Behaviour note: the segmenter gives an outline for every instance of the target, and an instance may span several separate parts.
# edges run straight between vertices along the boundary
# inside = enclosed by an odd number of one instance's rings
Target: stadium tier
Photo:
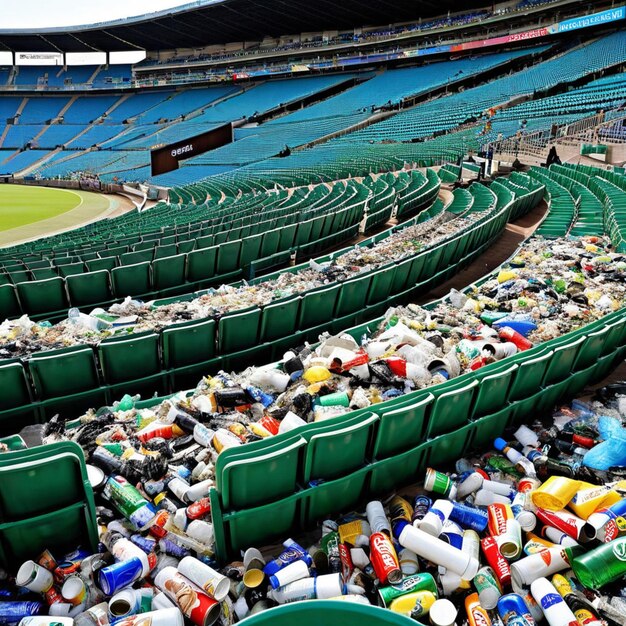
[[[150,14],[64,28],[0,29],[0,113],[0,625],[17,626],[357,626],[624,626],[626,411],[626,6],[574,0],[518,0],[501,4],[451,3],[272,0],[201,0]]]

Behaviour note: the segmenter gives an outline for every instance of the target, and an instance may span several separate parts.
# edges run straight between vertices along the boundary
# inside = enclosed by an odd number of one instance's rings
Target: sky
[[[34,0],[0,0],[0,28],[36,28],[79,25],[128,17],[159,11],[189,3],[192,0]]]

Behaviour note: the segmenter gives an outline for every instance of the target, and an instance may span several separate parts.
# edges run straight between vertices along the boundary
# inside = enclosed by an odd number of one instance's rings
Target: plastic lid
[[[431,607],[429,612],[431,623],[435,626],[452,626],[454,623],[458,614],[457,609],[451,601],[446,599],[438,599]]]
[[[411,525],[405,520],[401,519],[393,522],[392,528],[393,532],[393,536],[398,540],[405,527]]]
[[[508,444],[505,440],[501,438],[498,438],[494,440],[494,446],[497,450],[502,451],[506,446],[507,448]]]

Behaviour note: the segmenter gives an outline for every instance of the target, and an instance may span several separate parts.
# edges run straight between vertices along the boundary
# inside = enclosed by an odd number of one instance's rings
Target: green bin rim
[[[288,604],[269,609],[243,619],[240,624],[247,626],[291,626],[296,623],[300,626],[318,626],[322,624],[326,626],[373,626],[423,626],[420,622],[390,610],[371,605],[365,605],[355,602],[339,600],[308,600]]]

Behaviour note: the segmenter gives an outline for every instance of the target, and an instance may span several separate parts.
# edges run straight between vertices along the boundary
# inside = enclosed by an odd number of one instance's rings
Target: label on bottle
[[[588,610],[583,608],[581,608],[573,611],[576,618],[579,623],[585,625],[594,622],[598,621],[596,617]]]
[[[617,559],[621,561],[626,561],[626,542],[615,543],[612,548],[614,554]]]
[[[563,601],[562,597],[557,593],[548,593],[540,599],[541,608],[545,611],[550,607]]]

